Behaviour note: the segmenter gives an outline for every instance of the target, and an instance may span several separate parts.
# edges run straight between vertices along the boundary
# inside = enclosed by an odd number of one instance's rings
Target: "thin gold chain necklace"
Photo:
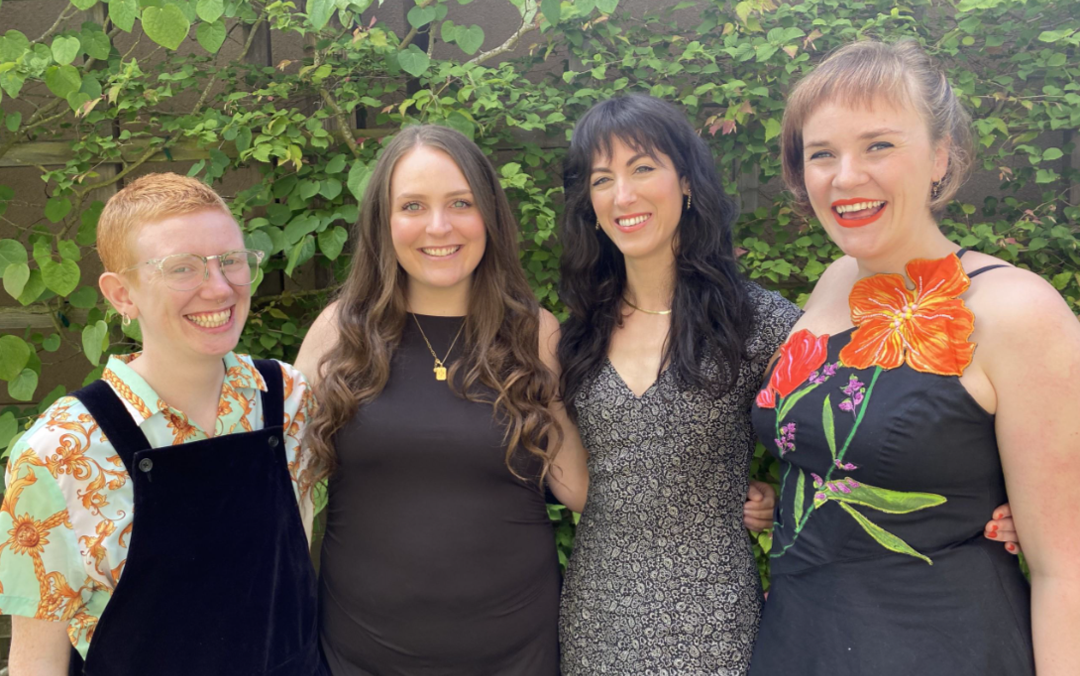
[[[637,306],[632,303],[624,296],[623,301],[629,306],[635,310],[645,313],[655,315],[668,315],[672,313],[671,309],[659,311],[655,311],[643,309]]]
[[[434,359],[434,366],[433,370],[436,381],[445,381],[447,378],[447,369],[444,365],[463,330],[465,322],[463,321],[445,356],[440,360],[423,330],[415,314],[410,313],[414,320],[429,351]]]

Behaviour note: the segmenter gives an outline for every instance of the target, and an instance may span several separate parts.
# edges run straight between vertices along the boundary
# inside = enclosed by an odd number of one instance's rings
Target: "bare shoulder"
[[[1062,341],[1080,341],[1080,323],[1062,296],[1045,279],[1030,271],[1009,265],[979,276],[973,280],[966,302],[976,317],[976,327],[985,342],[998,343],[1010,347],[1049,345]],[[1001,263],[996,258],[986,256],[992,262]]]
[[[838,297],[842,299],[844,305],[846,305],[848,295],[858,275],[858,265],[855,258],[845,255],[830,264],[815,284],[814,288],[804,307],[805,312],[809,312],[816,306],[828,305]]]
[[[539,312],[539,351],[541,359],[549,368],[558,372],[557,347],[560,335],[560,325],[558,319],[548,310],[541,308]]]
[[[334,301],[323,310],[313,323],[305,337],[295,364],[296,368],[307,376],[308,380],[313,383],[318,380],[317,367],[322,358],[336,345],[338,328],[337,321],[340,305],[340,301]]]

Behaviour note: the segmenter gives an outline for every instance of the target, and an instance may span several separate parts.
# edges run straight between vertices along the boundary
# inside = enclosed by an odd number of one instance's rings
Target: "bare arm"
[[[577,427],[570,420],[561,399],[552,404],[552,412],[563,433],[562,444],[557,453],[548,480],[551,491],[561,502],[574,512],[582,512],[586,502],[588,484],[587,453],[583,446]],[[543,362],[558,376],[562,372],[556,354],[560,331],[558,321],[550,312],[541,309],[540,326],[540,355]]]
[[[989,313],[990,321],[983,347],[987,348],[983,364],[998,396],[996,430],[1016,530],[1023,534],[1023,547],[1032,574],[1032,626],[1037,672],[1042,676],[1061,676],[1080,673],[1080,574],[1075,564],[1080,558],[1080,540],[1072,536],[1080,527],[1080,513],[1075,506],[1076,487],[1080,484],[1080,429],[1076,426],[1077,403],[1080,399],[1080,323],[1057,293],[1047,283],[1024,271],[1002,271],[992,290],[997,309]]]
[[[40,620],[19,616],[12,616],[12,637],[9,670],[11,676],[67,676],[72,645],[67,634],[67,624],[59,621]]]
[[[322,374],[317,372],[319,362],[337,343],[337,318],[338,300],[326,307],[311,326],[302,343],[295,365],[304,375],[314,389]]]

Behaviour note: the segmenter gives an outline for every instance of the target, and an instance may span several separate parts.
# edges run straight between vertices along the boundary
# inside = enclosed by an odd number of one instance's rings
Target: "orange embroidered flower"
[[[815,336],[808,330],[803,329],[791,335],[780,349],[780,355],[769,382],[765,388],[760,391],[756,401],[760,408],[775,408],[777,397],[787,397],[801,385],[817,370],[823,365],[827,357],[829,335]]]
[[[975,344],[967,341],[973,330],[974,316],[958,297],[968,289],[970,281],[957,257],[951,254],[945,258],[934,260],[917,259],[904,267],[915,288],[909,290],[903,276],[896,274],[879,274],[857,281],[849,297],[852,321],[858,327],[849,342],[840,352],[841,362],[848,367],[862,369],[877,365],[889,370],[906,362],[915,370],[942,375],[960,375],[971,362]]]

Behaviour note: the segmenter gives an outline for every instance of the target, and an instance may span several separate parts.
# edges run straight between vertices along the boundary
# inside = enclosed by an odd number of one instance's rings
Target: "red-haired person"
[[[782,132],[783,169],[788,187],[845,254],[822,275],[756,403],[753,416],[759,437],[780,460],[783,480],[771,555],[772,584],[751,666],[753,676],[907,676],[1060,676],[1080,674],[1080,545],[1074,535],[1080,524],[1073,497],[1080,482],[1080,445],[1075,416],[1080,393],[1080,324],[1060,295],[1039,276],[977,251],[965,251],[943,234],[936,221],[964,179],[973,154],[970,121],[944,75],[914,42],[883,43],[866,41],[840,48],[797,85],[787,101]],[[984,517],[1008,498],[1031,572],[1030,587],[1013,556],[984,537]]]
[[[138,319],[143,352],[110,358],[100,379],[51,405],[10,452],[0,527],[9,539],[0,546],[0,610],[14,616],[10,670],[14,676],[55,676],[84,673],[90,676],[310,676],[324,669],[317,639],[315,575],[307,552],[313,513],[310,455],[302,452],[300,437],[312,410],[312,395],[302,375],[290,366],[233,353],[250,309],[251,287],[262,253],[246,250],[241,232],[226,203],[202,182],[173,174],[153,174],[138,178],[111,198],[99,218],[97,247],[106,271],[100,278],[100,290],[126,323]]]

